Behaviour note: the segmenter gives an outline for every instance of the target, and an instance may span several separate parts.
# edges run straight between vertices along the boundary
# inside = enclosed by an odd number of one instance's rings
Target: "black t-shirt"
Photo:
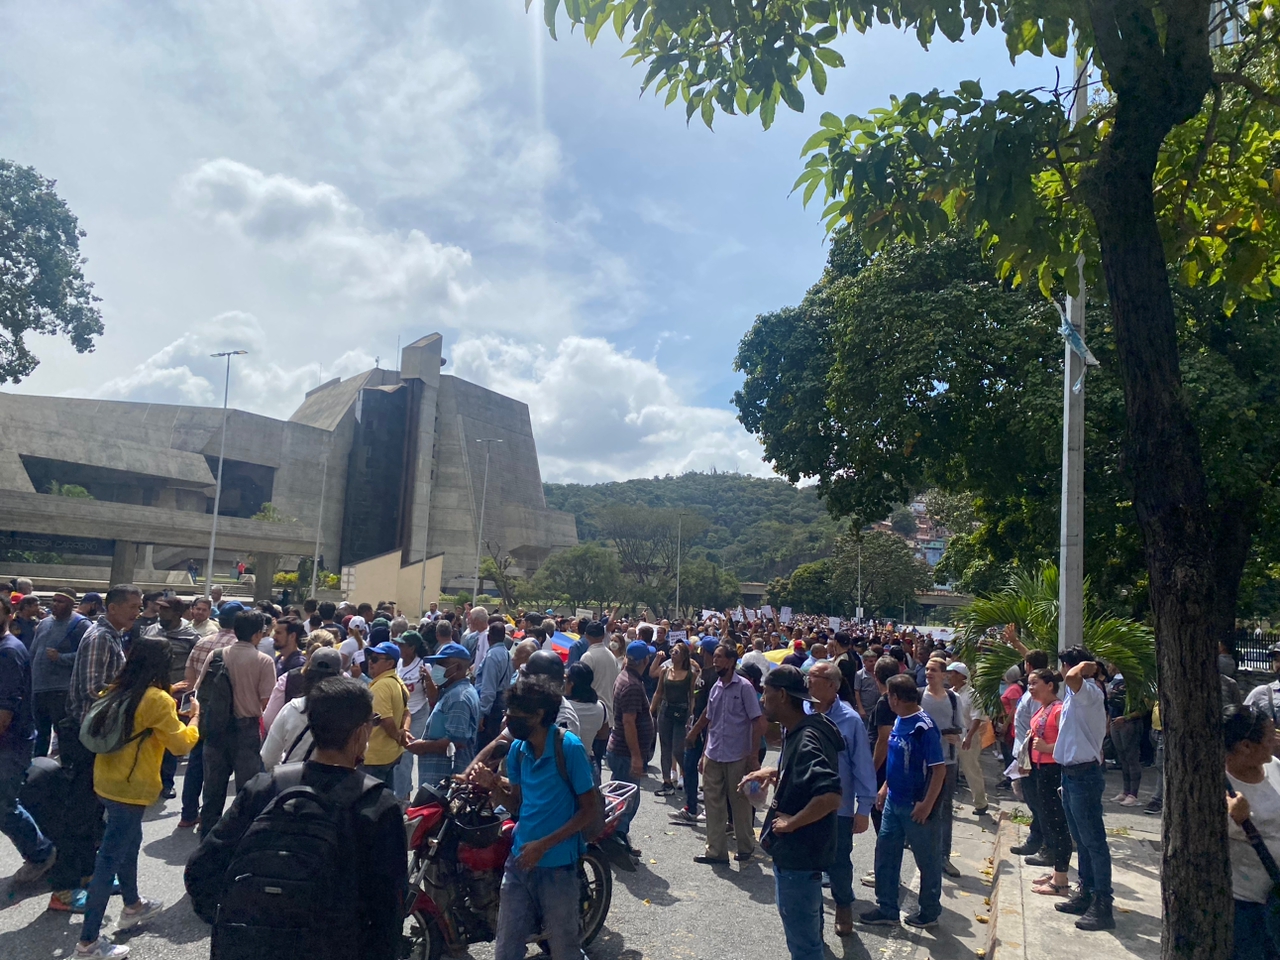
[[[892,727],[896,721],[896,716],[889,705],[887,693],[879,698],[872,712],[871,721],[868,727],[868,733],[873,753],[878,740],[880,726]]]
[[[795,816],[816,796],[841,792],[838,755],[844,743],[838,729],[824,714],[809,715],[794,728],[786,731],[780,760],[778,788],[765,821],[766,829],[778,814]],[[835,859],[837,818],[833,811],[822,819],[786,834],[775,834],[769,852],[776,866],[789,870],[819,870],[828,867]]]

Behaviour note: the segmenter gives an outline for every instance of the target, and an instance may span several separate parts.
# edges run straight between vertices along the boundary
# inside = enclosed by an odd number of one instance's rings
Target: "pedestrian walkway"
[[[1062,899],[1032,893],[1032,882],[1046,871],[1043,867],[1026,866],[1021,857],[1009,853],[1009,849],[1024,842],[1028,828],[1006,817],[1000,823],[993,862],[995,881],[987,960],[1019,960],[1052,956],[1059,960],[1105,956],[1110,960],[1156,960],[1160,956],[1161,906],[1159,835],[1134,829],[1108,827],[1112,866],[1116,929],[1085,934],[1074,927],[1075,917],[1060,913],[1053,908]],[[1073,855],[1072,884],[1077,881]]]

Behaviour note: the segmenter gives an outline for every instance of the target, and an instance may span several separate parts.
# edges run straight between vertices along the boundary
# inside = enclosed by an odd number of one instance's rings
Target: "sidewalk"
[[[1004,816],[998,829],[993,864],[995,872],[987,960],[1019,960],[1052,956],[1060,958],[1107,956],[1109,960],[1158,960],[1160,954],[1161,906],[1159,834],[1127,827],[1107,827],[1112,861],[1116,930],[1090,933],[1075,929],[1075,917],[1057,912],[1053,906],[1062,899],[1032,893],[1032,881],[1046,872],[1045,868],[1025,866],[1021,857],[1009,853],[1009,848],[1024,842],[1027,828]],[[1077,883],[1074,854],[1070,880]]]

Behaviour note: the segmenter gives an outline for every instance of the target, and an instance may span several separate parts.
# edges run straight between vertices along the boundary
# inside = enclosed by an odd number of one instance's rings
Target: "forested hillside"
[[[699,515],[708,525],[689,546],[703,550],[708,558],[746,581],[766,581],[789,574],[798,565],[828,555],[839,527],[810,488],[798,488],[781,479],[767,479],[729,473],[690,473],[684,475],[591,485],[569,484],[543,484],[548,506],[575,514],[579,539],[584,542],[605,539],[596,521],[601,510],[617,505],[686,510]]]

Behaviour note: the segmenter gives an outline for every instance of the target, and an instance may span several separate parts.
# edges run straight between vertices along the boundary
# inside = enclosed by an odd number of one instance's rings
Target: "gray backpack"
[[[150,727],[133,736],[124,725],[128,718],[126,710],[127,703],[126,698],[105,695],[100,697],[88,708],[80,726],[79,739],[85,748],[95,754],[108,754],[120,751],[137,740],[139,753],[143,741],[152,734]]]

